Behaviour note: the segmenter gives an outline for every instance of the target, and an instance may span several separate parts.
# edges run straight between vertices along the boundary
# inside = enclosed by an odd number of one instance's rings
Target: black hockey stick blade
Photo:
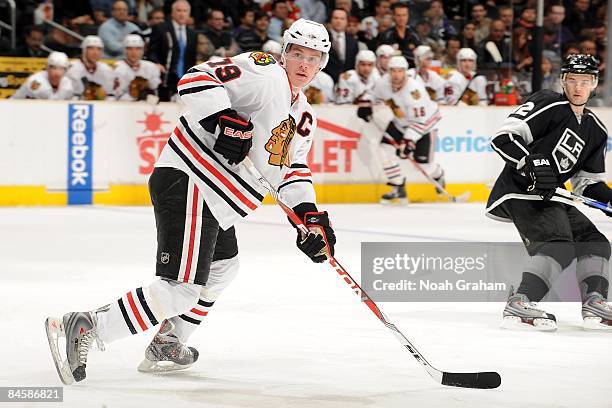
[[[487,389],[493,389],[499,387],[501,383],[501,376],[496,372],[463,373],[453,373],[443,372],[442,383],[443,385],[468,388]]]

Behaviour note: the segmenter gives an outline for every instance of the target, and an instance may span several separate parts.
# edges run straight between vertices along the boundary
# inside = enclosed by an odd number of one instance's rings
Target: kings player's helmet
[[[572,54],[567,56],[561,68],[561,74],[573,73],[578,74],[590,74],[595,76],[597,79],[599,75],[599,64],[598,60],[594,57],[590,55],[586,54]]]
[[[329,35],[326,29],[322,24],[301,18],[291,25],[283,34],[283,44],[282,55],[284,56],[288,49],[290,44],[295,44],[323,52],[320,67],[322,70],[326,65],[329,58],[329,52],[331,47],[331,43],[329,39]]]

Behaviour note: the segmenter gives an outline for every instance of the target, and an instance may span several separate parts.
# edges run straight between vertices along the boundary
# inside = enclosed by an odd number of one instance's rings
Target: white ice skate
[[[530,301],[526,295],[517,293],[510,295],[503,313],[503,319],[501,327],[505,329],[526,329],[544,331],[553,331],[557,329],[556,319],[555,316],[537,308],[537,303]]]
[[[582,305],[583,327],[586,330],[612,330],[612,306],[608,303],[605,300],[601,294],[597,292],[594,292],[587,294],[586,298]]]
[[[180,341],[172,332],[174,328],[174,324],[168,320],[163,320],[159,331],[155,336],[145,352],[145,358],[138,367],[138,371],[149,373],[163,373],[187,369],[197,361],[199,354],[195,348],[184,345]]]
[[[87,355],[94,342],[98,344],[98,349],[103,350],[104,346],[97,336],[97,321],[95,312],[72,312],[64,315],[62,320],[52,317],[47,318],[45,324],[50,350],[59,376],[62,382],[67,385],[84,380],[86,377],[86,371]],[[60,345],[60,341],[65,342],[64,348]],[[61,350],[65,350],[64,354]]]

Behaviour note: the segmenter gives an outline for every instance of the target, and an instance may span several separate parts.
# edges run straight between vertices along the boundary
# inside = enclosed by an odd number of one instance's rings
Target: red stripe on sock
[[[137,308],[135,303],[131,292],[128,292],[127,297],[128,301],[133,312],[142,330],[144,331],[148,329],[143,320]]]

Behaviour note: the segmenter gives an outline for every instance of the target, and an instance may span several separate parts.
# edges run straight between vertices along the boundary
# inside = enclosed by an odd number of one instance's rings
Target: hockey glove
[[[405,159],[409,158],[414,151],[416,147],[416,143],[412,140],[408,139],[403,139],[398,146],[397,144],[396,147],[396,155],[401,159]]]
[[[583,192],[583,195],[609,205],[612,203],[612,190],[603,182],[599,182],[597,183],[591,184],[586,187]],[[612,213],[602,210],[608,217],[612,217]]]
[[[555,189],[559,186],[558,178],[550,164],[550,160],[544,154],[532,154],[525,156],[525,161],[524,170],[528,178],[531,180],[532,184],[526,190],[531,193],[540,195],[544,201],[550,200],[555,193]]]
[[[218,124],[220,131],[214,146],[213,150],[227,159],[230,165],[238,164],[244,160],[252,146],[252,135],[253,125],[251,121],[241,118],[235,110],[229,110],[218,117]]]
[[[302,203],[295,207],[294,211],[303,222],[310,232],[305,236],[299,230],[296,242],[297,247],[309,257],[314,263],[320,263],[334,255],[334,248],[336,241],[336,237],[329,220],[327,212],[319,212],[314,204],[310,203]]]
[[[372,119],[373,111],[372,106],[372,102],[367,100],[359,100],[357,101],[358,107],[357,112],[357,116],[367,122],[368,122]]]

